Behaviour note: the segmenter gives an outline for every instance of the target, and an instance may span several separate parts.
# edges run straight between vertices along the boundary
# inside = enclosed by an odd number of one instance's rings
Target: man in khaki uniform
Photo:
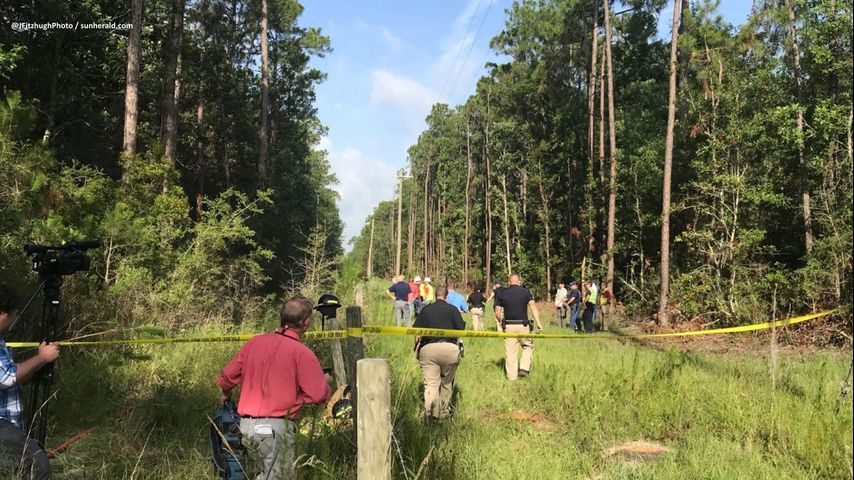
[[[453,391],[454,380],[460,357],[459,341],[457,337],[432,337],[426,336],[416,338],[416,356],[420,363],[424,377],[424,418],[431,417],[442,420],[450,417],[450,403]],[[465,323],[458,309],[447,303],[448,288],[440,285],[436,290],[436,301],[424,307],[415,321],[414,327],[459,330],[465,330]]]
[[[540,320],[538,308],[530,291],[521,285],[520,277],[514,273],[509,279],[509,286],[500,289],[496,296],[496,301],[495,305],[503,307],[504,318],[502,323],[505,333],[529,333],[530,322],[527,315],[529,306],[536,324],[538,333],[543,330]],[[529,338],[506,338],[505,343],[505,367],[507,378],[514,381],[519,377],[526,377],[529,373],[533,355],[533,340]],[[519,345],[522,349],[521,361],[516,357]]]

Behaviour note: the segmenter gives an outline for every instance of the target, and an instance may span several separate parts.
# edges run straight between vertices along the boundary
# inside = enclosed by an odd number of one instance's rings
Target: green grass
[[[510,383],[502,376],[503,344],[496,339],[469,339],[457,377],[457,415],[449,422],[424,426],[418,420],[421,397],[420,370],[411,353],[412,338],[376,337],[366,340],[369,354],[389,358],[393,370],[394,478],[413,478],[423,464],[420,479],[625,479],[646,478],[765,479],[852,478],[852,405],[850,396],[836,411],[839,388],[851,357],[836,351],[809,353],[784,352],[780,359],[776,390],[772,390],[766,352],[733,355],[684,353],[676,350],[665,351],[618,340],[537,340],[531,377]],[[187,344],[179,345],[63,351],[49,447],[92,425],[97,428],[52,461],[56,478],[212,479],[206,444],[207,417],[216,410],[218,396],[214,377],[240,346],[236,344]],[[313,465],[299,469],[303,478],[355,479],[355,448],[348,431],[326,429],[309,417],[297,452]],[[672,451],[654,460],[631,462],[607,456],[606,449],[631,440],[657,441]],[[392,308],[381,293],[384,283],[370,283],[364,317],[367,323],[388,323]],[[514,410],[538,414],[538,421],[513,420]],[[316,345],[323,359],[327,354],[323,345]]]

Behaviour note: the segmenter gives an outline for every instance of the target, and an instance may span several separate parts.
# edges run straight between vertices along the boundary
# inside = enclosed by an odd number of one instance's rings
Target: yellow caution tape
[[[304,333],[302,338],[306,340],[324,340],[345,339],[349,337],[361,337],[366,334],[382,336],[425,336],[448,337],[503,338],[579,339],[604,338],[656,338],[722,334],[748,332],[796,324],[823,317],[835,312],[834,309],[821,312],[782,320],[725,328],[680,332],[628,335],[598,334],[560,334],[506,333],[494,331],[482,331],[404,327],[380,326],[364,326],[360,328],[349,328],[345,330],[313,331]],[[62,341],[56,342],[62,346],[138,345],[153,344],[222,342],[247,341],[258,334],[160,338],[128,339],[91,341]],[[37,347],[39,342],[10,342],[5,345],[12,348]]]

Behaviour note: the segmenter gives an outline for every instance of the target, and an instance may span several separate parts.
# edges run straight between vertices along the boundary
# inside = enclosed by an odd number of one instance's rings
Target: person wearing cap
[[[435,288],[431,284],[431,278],[426,276],[420,286],[420,292],[422,299],[423,305],[426,305],[432,303],[436,300],[435,292]]]
[[[243,441],[251,456],[262,471],[257,478],[271,479],[290,479],[294,476],[295,446],[301,407],[306,404],[324,403],[330,398],[332,377],[324,373],[316,355],[300,341],[312,321],[312,303],[304,297],[292,297],[283,304],[280,314],[280,328],[273,332],[255,336],[247,342],[223,369],[216,380],[222,391],[220,399],[224,402],[230,399],[232,390],[240,383],[241,387],[237,410],[241,417],[240,425]]]
[[[582,297],[576,281],[572,281],[569,285],[570,287],[567,302],[569,310],[569,321],[568,328],[574,331],[579,331],[580,327],[578,320],[579,312],[581,307]]]
[[[566,302],[568,293],[564,283],[562,282],[558,284],[558,288],[556,292],[554,301],[557,313],[557,318],[559,327],[563,328],[566,318],[567,310],[567,306]]]
[[[499,302],[494,302],[493,307],[496,324],[496,331],[502,331],[503,312],[503,308],[497,303]],[[486,300],[487,304],[491,300],[495,299],[497,295],[503,287],[503,283],[499,280],[493,280],[493,288],[489,296]]]
[[[504,318],[502,323],[505,333],[513,333],[526,334],[530,332],[530,321],[528,317],[528,308],[530,308],[539,334],[543,329],[539,316],[539,310],[529,289],[521,285],[521,278],[516,274],[512,274],[508,280],[509,286],[500,289],[496,296],[496,305],[502,306],[504,310]],[[529,375],[533,354],[533,340],[529,338],[505,338],[505,367],[507,378],[512,381],[520,377],[525,377]],[[516,357],[519,345],[522,349],[521,360]]]
[[[477,331],[483,330],[483,323],[484,305],[486,300],[479,286],[474,286],[472,291],[467,300],[472,319],[473,329]]]
[[[401,274],[393,278],[393,284],[387,289],[386,293],[393,301],[393,313],[397,327],[404,325],[410,327],[409,304],[408,300],[410,293],[410,288],[408,283],[404,281],[404,278]]]
[[[419,276],[415,276],[408,284],[410,291],[408,298],[410,317],[410,319],[414,319],[420,311],[420,285],[421,279]]]
[[[442,420],[450,417],[450,405],[453,392],[455,375],[460,361],[460,349],[458,337],[444,337],[418,336],[415,345],[416,357],[420,364],[424,379],[424,419],[431,417]],[[447,303],[448,289],[442,285],[436,288],[436,301],[424,307],[413,325],[418,328],[425,328],[455,330],[465,330],[465,323],[458,308]]]

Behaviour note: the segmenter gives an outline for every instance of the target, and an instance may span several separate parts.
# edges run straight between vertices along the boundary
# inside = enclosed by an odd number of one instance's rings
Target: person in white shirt
[[[566,302],[568,294],[567,290],[564,283],[559,283],[558,288],[555,295],[554,303],[556,308],[557,314],[558,325],[563,328],[566,320],[567,310],[567,306]]]

